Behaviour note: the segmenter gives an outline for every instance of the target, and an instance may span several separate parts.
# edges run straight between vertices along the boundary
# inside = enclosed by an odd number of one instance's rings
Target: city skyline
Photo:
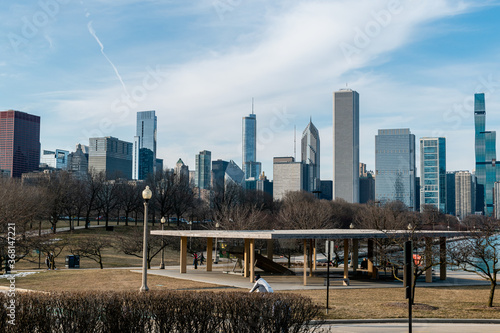
[[[206,149],[212,151],[214,158],[241,161],[241,117],[248,112],[248,101],[253,95],[258,106],[259,123],[257,153],[263,171],[272,179],[272,157],[293,155],[293,126],[301,127],[312,116],[322,136],[321,179],[332,179],[332,146],[331,93],[346,85],[360,93],[360,159],[371,170],[375,169],[374,137],[380,128],[409,128],[418,137],[445,136],[448,140],[448,170],[473,170],[474,136],[472,95],[477,92],[485,91],[489,109],[493,111],[500,107],[497,52],[498,1],[437,1],[405,2],[363,1],[357,3],[313,1],[283,2],[233,2],[224,8],[217,0],[177,4],[130,0],[119,4],[93,0],[82,2],[47,0],[58,5],[47,8],[36,2],[29,4],[2,4],[0,26],[6,37],[0,43],[0,83],[1,87],[0,110],[13,109],[41,116],[41,149],[73,151],[76,143],[87,144],[89,137],[113,136],[132,143],[136,111],[156,109],[162,124],[158,129],[158,158],[165,158],[165,166],[172,168],[180,157],[192,166],[196,152]],[[500,118],[490,112],[488,129],[500,129]],[[46,21],[34,22],[43,15],[47,17]]]

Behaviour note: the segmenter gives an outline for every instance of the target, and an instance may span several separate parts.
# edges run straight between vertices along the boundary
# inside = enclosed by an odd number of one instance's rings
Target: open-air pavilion
[[[374,240],[379,238],[398,239],[418,238],[425,239],[425,258],[426,264],[431,261],[433,244],[439,243],[440,268],[439,275],[441,280],[446,280],[446,239],[463,236],[468,232],[454,231],[440,231],[388,230],[384,231],[368,229],[318,229],[314,230],[179,230],[150,231],[152,236],[180,237],[180,273],[185,274],[187,270],[187,243],[189,237],[205,238],[207,243],[207,258],[206,272],[212,271],[212,265],[213,239],[240,239],[244,240],[243,265],[243,276],[250,279],[250,283],[254,281],[255,271],[255,240],[265,240],[269,242],[267,248],[267,258],[273,260],[273,248],[272,244],[274,240],[285,239],[302,240],[304,251],[304,260],[303,279],[304,285],[307,285],[308,271],[311,277],[316,268],[315,253],[315,240],[343,240],[344,251],[344,263],[348,263],[349,244],[352,243],[352,270],[354,274],[358,268],[359,240],[367,240],[367,253],[366,257],[368,261],[367,270],[369,276],[376,279],[377,273],[373,262],[374,254]],[[432,282],[432,269],[427,269],[426,274],[426,282]],[[349,265],[344,264],[344,279],[348,279]]]

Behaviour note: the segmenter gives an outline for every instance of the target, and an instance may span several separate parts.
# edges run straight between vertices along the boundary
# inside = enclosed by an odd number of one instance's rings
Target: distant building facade
[[[375,201],[383,203],[390,201],[399,201],[403,203],[412,210],[415,210],[416,205],[415,176],[416,172],[415,159],[415,137],[408,128],[403,128],[399,129],[380,129],[375,137]]]
[[[455,188],[456,188],[455,180],[457,172],[455,171],[447,171],[446,174],[446,209],[445,213],[447,214],[456,216],[456,192]]]
[[[273,162],[273,200],[281,200],[285,196],[287,192],[298,191],[304,190],[303,185],[304,184],[303,177],[303,162],[295,162],[294,157],[274,157]]]
[[[455,173],[454,184],[455,200],[455,210],[454,215],[462,221],[466,216],[473,214],[474,210],[474,184],[472,180],[472,176],[470,172],[466,171],[459,171]]]
[[[33,171],[38,170],[40,161],[40,117],[23,112],[11,110],[0,112],[0,169],[9,171],[10,177],[20,178],[22,174]]]
[[[333,102],[333,199],[341,198],[350,203],[359,203],[359,94],[355,91],[348,89],[344,89],[334,93]]]
[[[132,153],[133,143],[123,141],[113,137],[102,137],[100,138],[89,138],[89,171],[98,172],[105,172],[107,179],[115,179],[119,178],[132,179]]]
[[[211,151],[204,150],[195,156],[195,186],[200,189],[210,189],[211,185]]]
[[[446,141],[444,137],[437,138],[420,138],[420,211],[422,211],[426,205],[432,205],[444,213],[446,209]]]
[[[56,151],[44,150],[43,150],[41,158],[41,164],[45,164],[50,167],[56,169],[58,169],[67,170],[68,166],[68,161],[69,151],[58,149],[54,150]]]
[[[87,175],[89,163],[88,164],[89,156],[89,147],[77,143],[75,152],[70,153],[68,156],[68,165],[67,170],[72,173],[79,178],[83,178]]]

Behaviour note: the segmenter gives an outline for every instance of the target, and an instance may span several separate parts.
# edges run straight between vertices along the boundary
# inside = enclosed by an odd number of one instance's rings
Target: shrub
[[[163,332],[187,332],[191,333],[202,332],[287,332],[294,333],[314,331],[315,327],[310,321],[319,316],[319,308],[313,305],[310,299],[298,295],[237,292],[197,292],[151,291],[146,293],[132,292],[92,292],[70,293],[17,293],[16,301],[15,325],[10,325],[4,319],[0,325],[0,331],[7,332]],[[0,309],[0,318],[5,319],[7,314],[5,306]],[[3,293],[0,297],[2,305],[7,303],[7,296]]]

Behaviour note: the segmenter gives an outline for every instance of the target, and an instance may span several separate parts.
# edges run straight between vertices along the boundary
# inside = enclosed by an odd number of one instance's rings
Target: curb
[[[464,319],[442,318],[413,318],[411,323],[436,323],[459,324],[500,324],[500,319]],[[318,321],[311,321],[311,324],[315,325],[318,324],[324,325],[333,324],[359,324],[382,323],[408,323],[408,318],[387,318],[385,319],[352,319],[348,320],[346,319]]]

